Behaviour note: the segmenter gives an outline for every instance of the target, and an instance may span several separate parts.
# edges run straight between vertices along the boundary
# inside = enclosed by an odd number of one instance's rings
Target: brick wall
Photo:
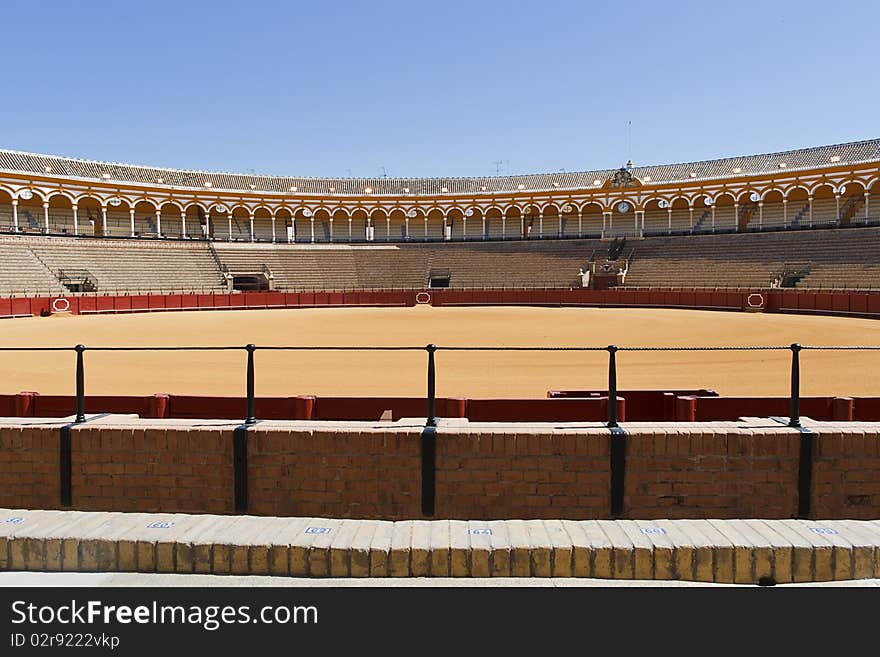
[[[880,433],[875,423],[874,427],[863,425],[861,429],[852,430],[842,429],[840,425],[825,432],[818,441],[814,460],[813,479],[813,505],[815,517],[863,519],[877,519],[880,515]]]
[[[678,430],[655,430],[648,432],[631,432],[628,437],[624,505],[625,516],[632,518],[788,518],[796,516],[798,500],[799,433],[783,428],[739,429],[735,431],[689,428]]]
[[[797,515],[801,433],[765,422],[759,424],[707,423],[623,426],[627,434],[622,518],[788,518]],[[314,517],[402,519],[422,517],[421,427],[381,427],[373,423],[319,425],[314,423],[263,422],[247,430],[247,513],[259,515]],[[435,517],[461,519],[550,518],[585,519],[611,517],[611,433],[605,428],[506,425],[440,426],[436,436]],[[232,424],[193,421],[125,420],[105,419],[71,429],[71,485],[72,509],[233,514],[235,510]],[[814,446],[810,518],[880,518],[880,423],[811,423]],[[15,508],[60,508],[60,422],[29,426],[22,424],[0,427],[0,506]]]
[[[233,499],[229,492],[232,479],[232,429],[212,429],[205,427],[133,428],[116,428],[87,424],[71,431],[71,486],[74,509],[91,510],[229,513],[233,511]]]
[[[59,457],[60,432],[58,428],[48,428],[20,426],[0,427],[0,506],[15,508],[57,508],[60,502]]]
[[[437,437],[436,517],[459,519],[527,518],[558,518],[585,519],[606,517],[610,507],[609,432],[605,430],[584,430],[577,432],[520,432],[509,430],[505,431],[465,432],[451,436],[449,430],[442,430]]]
[[[420,429],[366,431],[340,429],[330,430],[295,430],[264,428],[258,425],[248,431],[248,511],[258,515],[396,519],[420,517],[421,488]]]

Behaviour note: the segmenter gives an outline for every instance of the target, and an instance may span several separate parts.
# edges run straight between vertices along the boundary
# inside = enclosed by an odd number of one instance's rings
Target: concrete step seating
[[[614,520],[592,521],[548,520],[422,520],[390,521],[172,514],[0,509],[0,570],[191,573],[317,577],[583,577],[610,579],[668,580],[757,584],[880,578],[880,521],[844,520]]]

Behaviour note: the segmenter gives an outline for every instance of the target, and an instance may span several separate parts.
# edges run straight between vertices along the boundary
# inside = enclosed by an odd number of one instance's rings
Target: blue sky
[[[291,2],[260,0],[228,2],[5,0],[0,7],[0,66],[4,80],[0,117],[0,147],[94,159],[185,168],[309,176],[471,176],[617,167],[631,157],[637,165],[705,159],[880,137],[880,87],[878,83],[880,2],[855,2],[576,2]]]

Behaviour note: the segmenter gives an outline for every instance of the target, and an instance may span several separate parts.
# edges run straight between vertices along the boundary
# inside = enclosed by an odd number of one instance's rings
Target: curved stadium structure
[[[878,284],[870,275],[878,255],[880,202],[872,202],[880,173],[880,139],[782,152],[681,164],[507,177],[428,179],[337,179],[274,177],[151,168],[0,150],[0,245],[6,257],[0,282],[0,294],[40,294],[86,290],[100,293],[232,290],[237,272],[240,285],[282,290],[393,288],[420,288],[435,283],[452,287],[525,287],[634,286],[773,287],[778,286],[864,288]],[[116,241],[109,251],[103,242],[57,240],[44,237],[148,238],[153,244]],[[866,227],[860,232],[815,233],[801,229]],[[580,271],[615,274],[611,281],[579,276]],[[120,254],[143,262],[126,274]],[[316,246],[291,253],[287,244]],[[349,247],[357,242],[371,249]]]

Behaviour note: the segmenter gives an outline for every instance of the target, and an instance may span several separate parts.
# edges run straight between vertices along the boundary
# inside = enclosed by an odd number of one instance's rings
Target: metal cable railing
[[[74,351],[76,355],[76,414],[75,423],[86,422],[84,352],[89,351],[99,352],[188,351],[244,351],[246,355],[246,411],[245,424],[257,423],[255,411],[255,374],[254,355],[256,351],[367,351],[371,352],[424,351],[427,355],[426,426],[436,427],[436,370],[435,355],[438,351],[461,352],[608,352],[608,398],[606,427],[613,428],[618,427],[617,390],[617,352],[787,351],[791,354],[789,427],[800,427],[800,352],[804,350],[819,351],[880,351],[880,345],[838,345],[818,346],[793,343],[787,346],[760,345],[752,346],[535,346],[440,346],[433,344],[422,346],[361,346],[339,345],[311,346],[302,345],[260,346],[254,344],[217,346],[101,346],[90,347],[80,344],[72,347],[58,346],[34,347],[0,347],[0,352],[47,352]]]

